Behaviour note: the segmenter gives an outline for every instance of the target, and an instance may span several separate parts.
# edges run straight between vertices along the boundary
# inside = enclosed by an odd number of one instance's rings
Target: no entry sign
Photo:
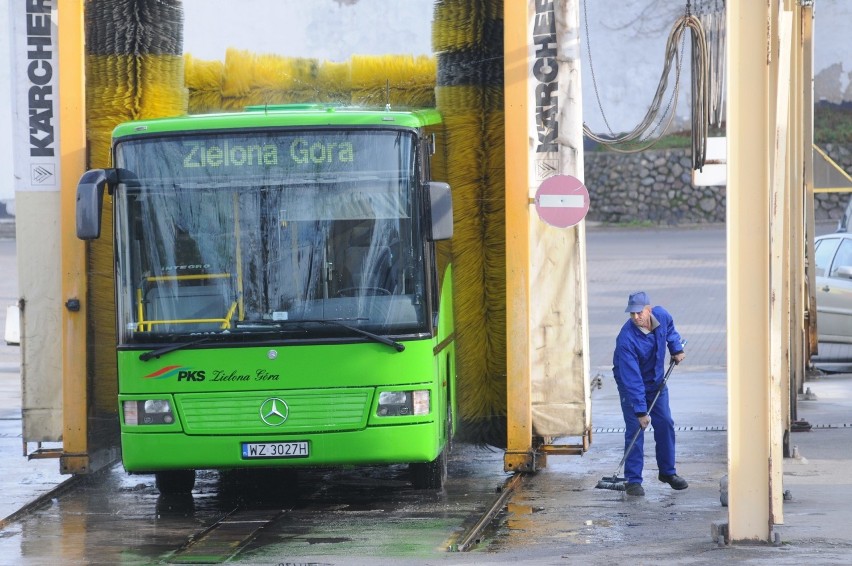
[[[545,222],[555,227],[562,228],[574,226],[582,220],[588,212],[590,200],[588,191],[581,181],[573,176],[563,175],[556,175],[548,178],[541,184],[535,195],[535,205],[540,218]]]

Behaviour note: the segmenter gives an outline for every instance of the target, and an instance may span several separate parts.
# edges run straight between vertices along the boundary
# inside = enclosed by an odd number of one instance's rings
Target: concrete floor
[[[785,459],[783,480],[791,498],[784,503],[784,524],[772,527],[779,544],[721,546],[711,536],[711,525],[727,521],[727,508],[720,503],[720,482],[727,471],[724,242],[724,228],[706,227],[699,229],[631,230],[590,229],[588,237],[592,375],[599,374],[603,387],[593,392],[593,422],[596,430],[591,449],[584,457],[551,457],[545,470],[525,479],[499,521],[475,550],[463,554],[421,544],[416,551],[401,552],[406,536],[418,537],[417,522],[401,523],[393,533],[400,545],[358,546],[356,551],[328,542],[297,547],[275,546],[275,536],[268,539],[269,545],[230,560],[234,563],[413,564],[574,564],[668,563],[677,564],[716,564],[722,562],[783,565],[852,563],[852,429],[852,373],[813,374],[806,385],[810,393],[799,400],[799,417],[812,424],[811,431],[794,433],[791,440],[797,457]],[[679,493],[656,481],[652,436],[646,439],[645,498],[631,498],[620,492],[595,489],[597,481],[615,472],[623,447],[622,423],[609,367],[613,339],[623,319],[623,304],[629,291],[646,288],[653,302],[665,305],[674,315],[681,334],[690,340],[687,360],[676,369],[670,381],[672,405],[678,432],[678,471],[691,485]],[[178,546],[181,533],[198,531],[202,517],[157,516],[151,477],[127,476],[119,468],[106,476],[92,506],[79,506],[76,499],[57,493],[48,506],[4,523],[0,536],[0,562],[20,564],[63,563],[98,563],[98,555],[136,564],[137,551],[166,536]],[[27,461],[21,457],[19,393],[15,348],[0,346],[0,516],[7,516],[67,478],[59,475],[57,461]],[[454,510],[468,485],[493,486],[502,476],[502,454],[461,446],[449,471],[455,486],[435,509]],[[116,507],[130,509],[143,521],[119,524],[111,500],[122,493],[134,504]],[[341,526],[355,532],[375,528],[377,515],[369,515],[368,524]],[[0,240],[0,260],[9,257],[9,244]],[[0,282],[0,300],[15,296],[12,292]],[[841,358],[851,349],[832,346]]]

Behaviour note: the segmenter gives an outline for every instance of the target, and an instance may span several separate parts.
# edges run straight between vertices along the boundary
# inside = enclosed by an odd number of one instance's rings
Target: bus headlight
[[[145,400],[123,401],[124,421],[126,425],[170,424],[174,423],[175,419],[169,401],[165,399],[151,399]]]
[[[430,412],[430,390],[416,390],[414,391],[384,391],[379,393],[379,401],[377,412],[377,416],[393,416],[424,415]]]

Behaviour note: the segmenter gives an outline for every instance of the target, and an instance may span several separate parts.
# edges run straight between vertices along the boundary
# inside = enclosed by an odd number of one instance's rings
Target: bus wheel
[[[156,485],[161,494],[186,494],[191,492],[195,483],[195,470],[170,470],[155,473]]]
[[[436,459],[431,462],[423,463],[413,463],[409,464],[409,469],[413,486],[416,489],[423,489],[438,490],[442,489],[447,478],[448,463],[447,448],[445,447]]]

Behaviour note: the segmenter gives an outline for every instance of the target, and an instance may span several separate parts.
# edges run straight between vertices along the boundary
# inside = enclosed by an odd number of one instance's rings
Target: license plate
[[[296,441],[294,442],[277,442],[255,443],[242,443],[242,455],[243,459],[284,458],[305,458],[309,456],[309,443],[306,441]]]

